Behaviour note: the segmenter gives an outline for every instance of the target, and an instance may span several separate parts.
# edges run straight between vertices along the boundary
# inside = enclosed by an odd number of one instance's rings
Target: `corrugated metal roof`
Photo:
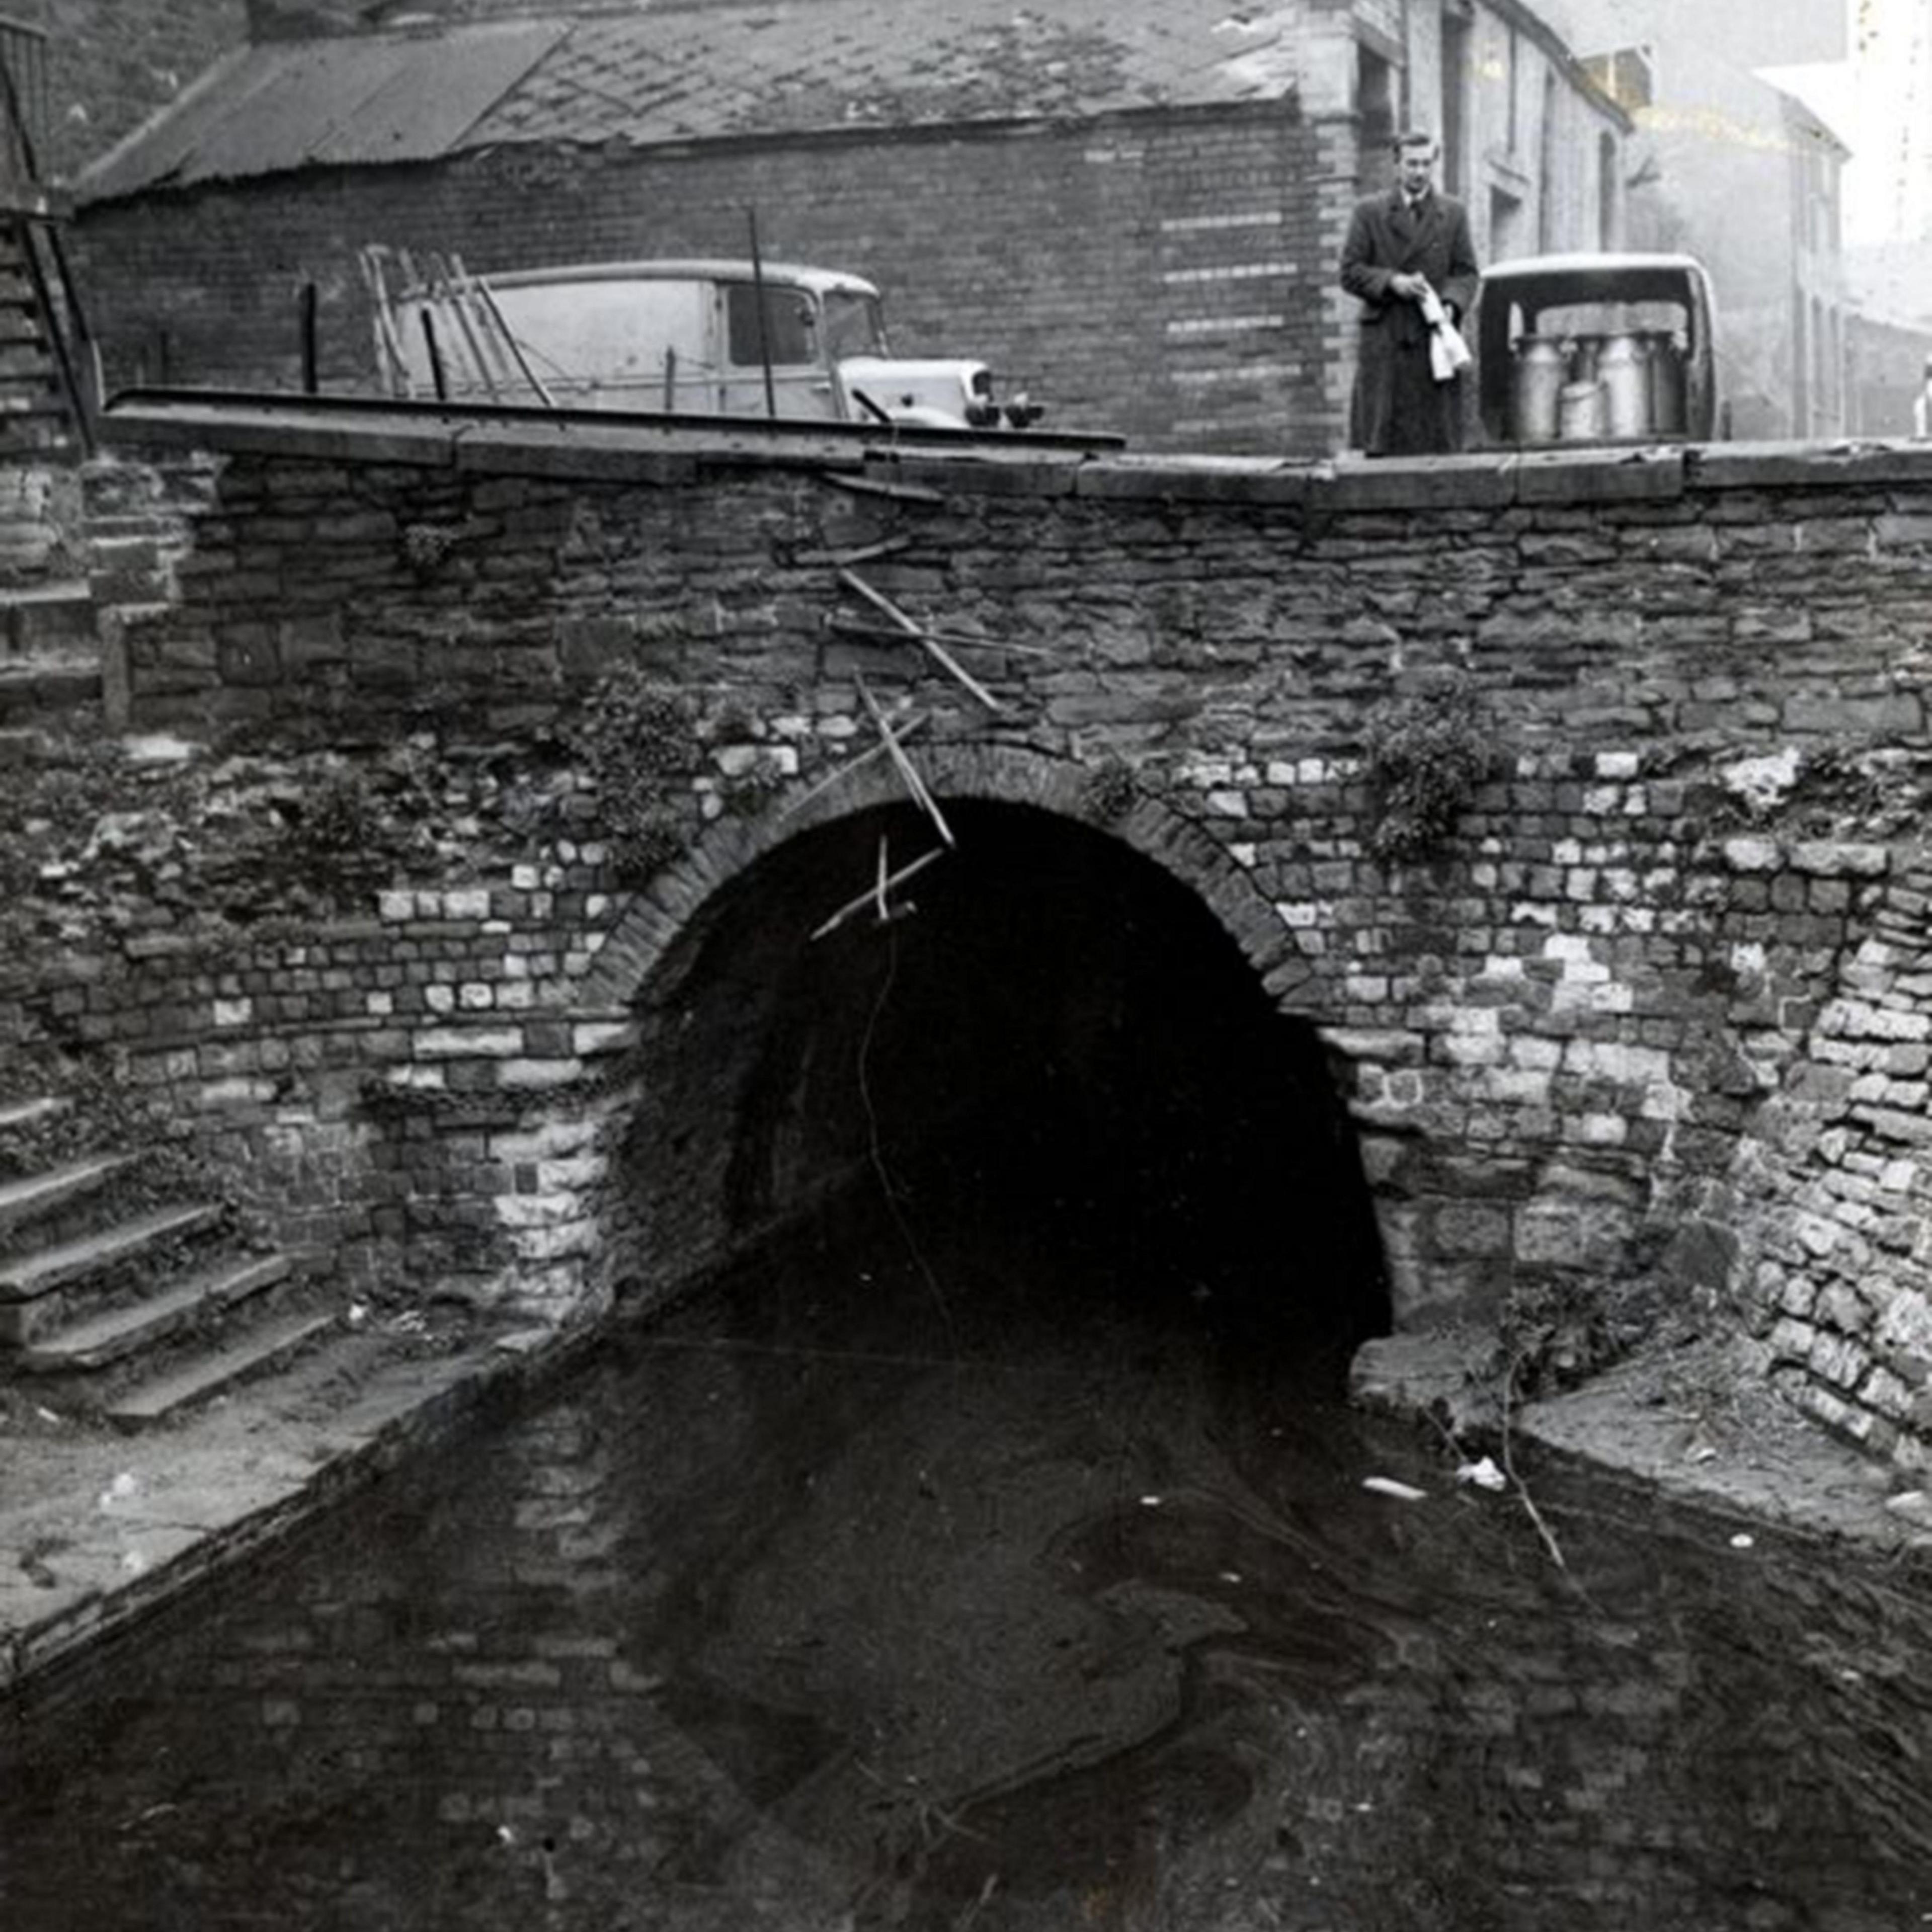
[[[566,24],[523,22],[448,33],[328,38],[258,46],[224,63],[167,112],[105,156],[76,185],[90,200],[122,195],[165,182],[181,184],[263,175],[316,164],[365,164],[434,159],[463,145],[464,137],[568,32]]]
[[[1228,0],[1043,0],[1016,8],[1012,0],[947,0],[946,5],[907,7],[902,0],[772,0],[760,6],[580,21],[549,60],[478,128],[478,139],[664,140],[883,124],[1067,117],[1147,106],[1252,98],[1286,90],[1295,77],[1286,52],[1306,9],[1232,8]]]
[[[158,184],[260,175],[304,166],[430,159],[467,148],[505,142],[656,142],[864,127],[1082,117],[1115,110],[1269,98],[1293,90],[1296,37],[1307,9],[1286,0],[957,0],[909,5],[903,0],[751,0],[752,4],[262,45],[251,50],[98,165],[78,185],[90,200],[125,195]]]

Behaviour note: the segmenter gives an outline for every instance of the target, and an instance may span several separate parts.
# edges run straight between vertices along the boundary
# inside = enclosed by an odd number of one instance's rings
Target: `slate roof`
[[[230,57],[158,118],[98,161],[76,185],[91,200],[128,195],[154,185],[240,178],[301,167],[429,160],[481,146],[525,142],[650,143],[864,127],[1082,117],[1122,109],[1247,101],[1292,92],[1294,32],[1306,16],[1300,0],[746,0],[745,4],[264,44]]]

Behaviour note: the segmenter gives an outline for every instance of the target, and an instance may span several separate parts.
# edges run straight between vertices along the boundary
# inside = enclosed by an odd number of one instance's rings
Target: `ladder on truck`
[[[557,405],[508,325],[488,281],[470,274],[459,255],[427,252],[419,257],[408,250],[371,244],[360,250],[360,262],[370,303],[376,364],[390,392],[407,398],[447,401],[527,402],[533,398],[546,408]]]

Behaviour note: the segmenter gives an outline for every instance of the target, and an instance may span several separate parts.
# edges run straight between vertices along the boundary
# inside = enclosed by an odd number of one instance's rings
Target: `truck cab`
[[[788,264],[704,260],[634,261],[525,269],[473,279],[442,272],[418,278],[408,272],[392,290],[380,262],[371,274],[388,387],[403,395],[617,410],[885,422],[958,428],[1026,427],[1041,413],[1022,398],[999,401],[986,364],[963,358],[898,359],[891,353],[879,290],[866,280],[840,272]]]
[[[1715,375],[1715,308],[1709,278],[1702,263],[1688,254],[1559,254],[1504,261],[1484,273],[1474,332],[1481,442],[1491,447],[1533,448],[1561,444],[1706,441],[1725,433]]]

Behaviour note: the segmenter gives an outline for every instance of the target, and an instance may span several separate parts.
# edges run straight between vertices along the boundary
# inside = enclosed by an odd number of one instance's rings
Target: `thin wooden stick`
[[[857,680],[858,689],[881,735],[886,748],[915,802],[930,816],[945,844],[950,847],[956,842],[944,815],[897,737],[889,721],[862,679]]]
[[[880,887],[875,884],[839,909],[810,935],[812,940],[820,939],[836,929],[854,915],[878,903]],[[933,849],[887,876],[883,885],[887,892],[898,887],[937,860],[947,855],[946,848]]]
[[[447,262],[442,262],[436,271],[439,306],[454,321],[456,332],[460,335],[478,381],[492,403],[500,400],[497,385],[475,329],[469,310]]]
[[[1042,647],[946,630],[934,630],[922,633],[922,636],[953,647],[994,650],[1044,658],[1054,658],[1059,654]],[[834,615],[828,619],[829,627],[843,634],[877,640],[896,642],[903,640],[904,632]]]
[[[554,409],[557,406],[554,397],[541,380],[510,328],[494,292],[487,280],[478,278],[472,286],[490,314],[523,376],[526,380],[545,407]]]
[[[921,644],[935,660],[990,710],[1000,711],[1005,708],[996,697],[969,673],[938,643],[889,598],[848,569],[842,568],[838,573],[842,581],[887,616],[901,630]]]
[[[392,372],[396,388],[406,397],[414,398],[417,388],[400,346],[388,287],[382,264],[387,251],[373,244],[362,252],[362,263],[370,298],[379,362],[385,362]]]
[[[836,785],[861,766],[888,752],[888,746],[883,742],[872,746],[847,759],[784,807],[778,814],[781,819],[794,814],[824,792]],[[902,744],[919,730],[929,721],[926,714],[914,714],[898,728],[898,736]]]

